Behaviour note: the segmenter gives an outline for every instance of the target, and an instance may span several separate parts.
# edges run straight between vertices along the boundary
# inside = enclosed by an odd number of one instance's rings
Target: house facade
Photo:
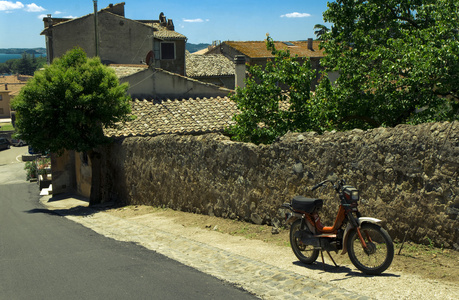
[[[274,55],[266,47],[266,41],[226,41],[212,46],[206,51],[205,55],[222,54],[231,60],[233,60],[238,56],[244,56],[247,64],[252,65],[259,65],[263,67],[265,66],[268,60],[274,59]],[[314,90],[320,79],[320,71],[324,68],[320,66],[320,61],[325,55],[323,50],[319,48],[320,41],[315,41],[311,38],[306,41],[278,42],[274,42],[276,49],[281,50],[289,50],[292,57],[297,56],[302,60],[309,59],[312,67],[316,72],[316,76],[311,85]],[[334,74],[332,74],[329,79],[333,82],[336,78]]]
[[[144,65],[113,65],[108,66],[114,70],[121,83],[129,83],[128,94],[134,99],[158,99],[173,98],[184,99],[182,98],[224,97],[233,92],[232,90],[206,82],[184,76],[158,68]],[[234,75],[232,80],[234,81]]]
[[[40,33],[46,37],[47,58],[49,62],[56,58],[61,56],[75,47],[81,47],[89,57],[99,56],[103,64],[137,64],[144,63],[179,74],[185,75],[185,53],[186,37],[176,31],[172,19],[167,19],[162,12],[157,20],[133,20],[125,17],[125,2],[115,4],[111,4],[106,8],[102,9],[95,13],[73,19],[53,18],[50,14],[43,19],[45,29]]]
[[[0,117],[7,118],[11,118],[11,107],[10,109],[11,102],[19,93],[22,88],[32,76],[24,75],[12,75],[8,76],[0,76]]]

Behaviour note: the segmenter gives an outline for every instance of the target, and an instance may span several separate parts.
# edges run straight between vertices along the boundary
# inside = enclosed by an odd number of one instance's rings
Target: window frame
[[[172,41],[163,41],[165,42],[161,42],[160,47],[160,54],[161,60],[175,60],[176,58],[176,43]],[[172,59],[169,54],[165,59],[164,55],[166,51],[163,51],[163,44],[172,44],[173,49],[172,52],[173,50],[172,57],[173,55]]]

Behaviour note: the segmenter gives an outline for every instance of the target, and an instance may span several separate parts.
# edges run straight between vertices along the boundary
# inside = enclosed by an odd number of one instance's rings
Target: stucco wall
[[[217,86],[188,78],[162,70],[149,68],[130,76],[119,79],[121,83],[128,82],[130,86],[128,92],[133,98],[144,99],[150,99],[155,97],[164,98],[183,98],[206,97],[223,97],[228,95],[231,91]]]
[[[70,23],[59,24],[52,28],[52,33],[53,59],[61,56],[75,47],[81,47],[86,53],[88,57],[95,57],[95,49],[94,20],[94,16],[86,16],[75,20]]]
[[[11,116],[10,105],[11,100],[8,92],[2,92],[4,93],[0,93],[0,117],[7,117],[9,118]]]
[[[175,45],[175,59],[159,59],[160,55],[157,56],[157,61],[159,68],[175,73],[182,75],[186,74],[185,73],[185,60],[186,40],[172,40],[166,42],[173,42]],[[157,43],[161,43],[158,40]]]
[[[152,27],[147,26],[138,22],[115,15],[108,12],[100,12],[98,18],[99,57],[103,63],[130,64],[138,64],[146,58],[148,52],[154,48],[152,35],[153,31]],[[54,57],[60,57],[68,51],[77,46],[82,48],[86,53],[89,58],[95,56],[95,52],[94,15],[90,15],[73,20],[68,23],[59,24],[53,27],[53,49]]]
[[[68,193],[73,193],[76,189],[75,163],[75,155],[74,151],[65,151],[61,155],[51,154],[52,179],[53,189],[53,194]]]
[[[288,134],[272,145],[261,145],[233,142],[221,135],[184,136],[170,135],[119,140],[104,152],[104,199],[127,204],[144,204],[169,207],[179,210],[268,224],[279,218],[278,207],[298,194],[326,199],[323,215],[323,222],[332,223],[338,203],[331,189],[312,193],[308,190],[316,183],[330,176],[342,177],[360,190],[362,200],[360,206],[363,215],[380,218],[392,236],[400,241],[408,231],[408,239],[418,242],[428,243],[429,239],[437,245],[448,247],[459,246],[459,139],[459,122],[385,128],[363,131],[358,130],[318,135],[314,133]]]
[[[138,64],[146,59],[148,52],[154,49],[153,40],[153,28],[133,20],[128,19],[108,13],[101,13],[98,15],[99,33],[99,43],[101,60],[106,63],[129,64]]]

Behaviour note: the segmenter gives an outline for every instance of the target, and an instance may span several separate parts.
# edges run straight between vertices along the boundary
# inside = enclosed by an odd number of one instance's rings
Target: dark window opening
[[[161,59],[175,59],[175,44],[173,43],[161,43]]]
[[[87,152],[83,152],[81,158],[82,164],[86,166],[88,165],[89,161]]]

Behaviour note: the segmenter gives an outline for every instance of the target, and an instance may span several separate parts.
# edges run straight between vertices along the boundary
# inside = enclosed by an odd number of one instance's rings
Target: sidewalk
[[[0,123],[11,123],[11,119],[9,118],[0,118]]]
[[[88,207],[88,201],[82,198],[75,198],[69,195],[54,198],[47,195],[39,201],[49,209],[67,218],[83,225],[101,234],[115,239],[128,242],[135,242],[149,249],[225,281],[230,282],[264,299],[370,299],[349,291],[344,290],[322,282],[302,276],[288,270],[284,270],[210,245],[195,241],[183,236],[179,236],[161,229],[155,229],[144,225],[140,222],[122,219]]]
[[[103,211],[106,207],[88,207],[88,201],[83,198],[76,198],[70,195],[57,197],[45,196],[40,200],[47,208],[100,234],[120,241],[133,242],[179,262],[242,288],[263,299],[414,299],[455,299],[459,293],[459,287],[449,284],[425,279],[412,275],[393,273],[389,272],[381,276],[367,276],[346,265],[336,268],[327,265],[326,271],[321,263],[306,267],[298,262],[289,248],[274,245],[195,227],[187,227],[181,224],[179,219],[172,218],[165,214],[157,214],[153,213],[126,218],[119,217]]]

